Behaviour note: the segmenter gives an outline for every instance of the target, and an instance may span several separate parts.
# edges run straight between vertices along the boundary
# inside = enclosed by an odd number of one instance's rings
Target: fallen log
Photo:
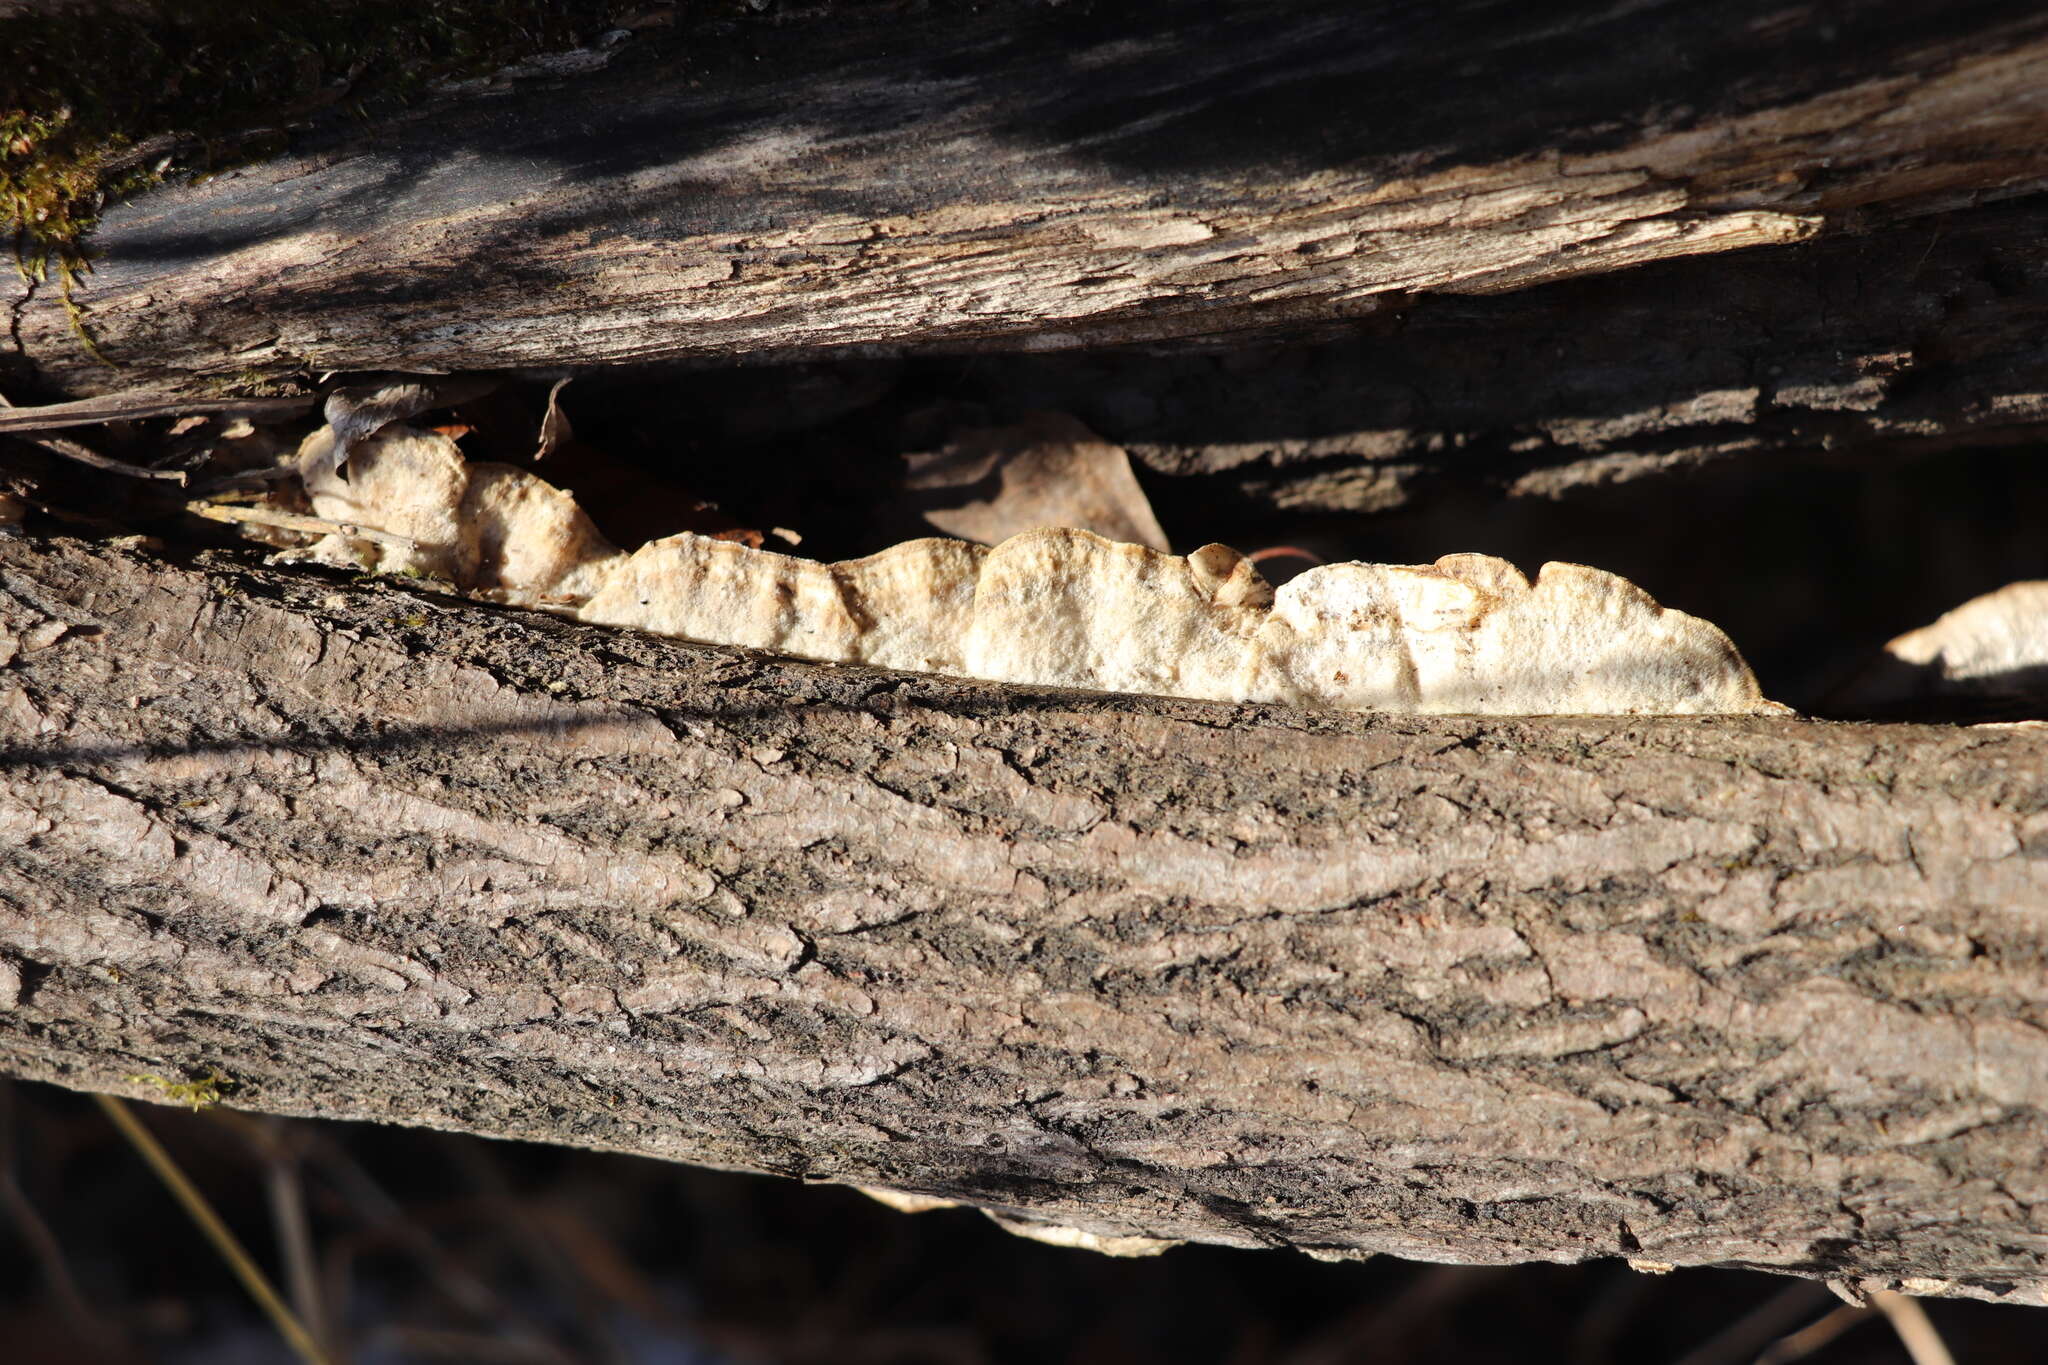
[[[2042,127],[2048,23],[2035,6],[1872,4],[1853,13],[1752,0],[1708,13],[1672,4],[1563,16],[1470,2],[1418,11],[1269,2],[1229,7],[996,8],[877,16],[871,6],[832,6],[772,27],[693,27],[463,84],[366,128],[341,119],[304,133],[291,153],[146,195],[109,213],[93,244],[97,270],[67,295],[52,283],[11,286],[14,369],[65,395],[145,386],[197,395],[330,370],[552,369],[898,350],[1102,347],[1371,315],[1431,294],[1488,294],[2011,198],[2048,184]]]
[[[1022,1221],[1097,1234],[1471,1262],[1629,1257],[1642,1265],[1744,1265],[1874,1287],[2042,1304],[2048,1284],[2048,915],[2048,732],[1784,721],[1404,719],[1037,690],[783,661],[489,609],[400,584],[259,569],[225,555],[179,564],[127,547],[9,537],[0,546],[0,1062],[19,1076],[148,1097],[180,1082],[263,1111],[443,1127],[968,1200]]]
[[[965,398],[1021,392],[1040,406],[1074,413],[1172,481],[1170,495],[1198,507],[1225,499],[1243,515],[1380,512],[1450,499],[1557,498],[1635,480],[1852,458],[1873,471],[1894,460],[2040,438],[2048,407],[2048,200],[2037,196],[1794,245],[1670,262],[1491,297],[1434,296],[1336,335],[1245,344],[1228,354],[1194,348],[997,356],[945,366],[944,390]]]

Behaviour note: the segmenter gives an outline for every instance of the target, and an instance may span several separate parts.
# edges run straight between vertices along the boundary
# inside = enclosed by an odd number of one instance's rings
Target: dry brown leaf
[[[541,423],[534,459],[536,463],[545,460],[573,438],[573,428],[560,404],[560,394],[571,381],[568,377],[557,381],[549,390],[545,413]]]
[[[421,413],[470,400],[499,386],[501,381],[491,376],[387,376],[337,388],[328,394],[322,407],[329,439],[301,446],[301,477],[333,471],[347,461],[357,446],[392,423],[403,421]]]
[[[958,433],[941,451],[908,456],[904,488],[913,495],[927,523],[944,534],[992,545],[1024,532],[1045,527],[1072,527],[1089,530],[1108,539],[1167,551],[1170,546],[1124,451],[1064,413],[1035,413],[1012,426],[972,429]]]

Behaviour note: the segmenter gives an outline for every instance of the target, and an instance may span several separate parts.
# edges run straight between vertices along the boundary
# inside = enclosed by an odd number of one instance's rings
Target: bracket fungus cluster
[[[1311,569],[1275,590],[1243,555],[1213,543],[1182,557],[1064,527],[1027,531],[991,547],[950,539],[916,539],[857,560],[822,564],[686,532],[650,542],[628,554],[611,545],[569,494],[514,466],[468,463],[448,437],[394,425],[355,446],[338,471],[331,428],[311,435],[300,462],[316,516],[383,534],[371,540],[331,534],[315,552],[387,571],[422,572],[515,604],[551,609],[581,621],[810,659],[1024,684],[1364,711],[1449,714],[1778,714],[1729,639],[1712,624],[1660,605],[1622,577],[1574,564],[1547,563],[1533,583],[1507,561],[1478,554],[1450,555],[1422,567],[1340,562]]]

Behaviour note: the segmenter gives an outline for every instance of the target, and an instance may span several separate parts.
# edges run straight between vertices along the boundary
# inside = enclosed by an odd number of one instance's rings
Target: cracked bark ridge
[[[1871,1286],[2041,1304],[2048,1261],[2048,739],[2041,730],[1847,726],[1758,719],[1550,721],[1390,718],[1032,690],[782,661],[507,613],[396,587],[18,537],[0,543],[0,1063],[17,1075],[143,1096],[129,1075],[225,1072],[233,1104],[284,1113],[426,1125],[961,1198],[1019,1217],[1098,1233],[1467,1262],[1589,1259],[1758,1267]]]
[[[96,272],[74,293],[111,372],[84,349],[57,290],[16,297],[13,349],[49,388],[76,393],[153,383],[189,392],[325,370],[450,371],[828,355],[891,349],[1057,348],[1151,342],[1372,314],[1425,294],[1487,294],[1687,257],[1802,240],[1818,230],[2006,198],[2048,185],[2039,123],[2048,85],[2048,22],[2034,5],[1941,6],[1881,0],[1851,10],[1744,0],[1707,11],[1669,1],[1568,18],[1465,0],[1429,11],[1264,0],[1227,8],[1166,3],[1069,14],[1030,4],[890,17],[832,7],[777,28],[683,31],[630,44],[584,75],[473,82],[368,128],[337,122],[282,157],[116,207],[99,229]]]

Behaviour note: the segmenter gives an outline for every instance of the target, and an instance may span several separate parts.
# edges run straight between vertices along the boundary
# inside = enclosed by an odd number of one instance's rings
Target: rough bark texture
[[[47,385],[75,394],[153,382],[188,391],[306,371],[574,366],[909,348],[1062,347],[1140,342],[1377,313],[1431,293],[1484,294],[2001,199],[2041,188],[2048,173],[2048,19],[2032,4],[1654,4],[1567,14],[1474,1],[1431,7],[1265,4],[934,9],[920,16],[849,4],[776,28],[681,33],[571,60],[459,89],[393,121],[305,136],[295,154],[143,198],[110,213],[97,240],[98,270],[76,294],[112,371],[87,354],[54,287],[15,300],[13,346]]]
[[[1876,465],[1879,457],[2041,437],[2048,414],[2048,201],[2038,197],[1792,246],[1676,262],[1492,297],[1434,297],[1340,338],[1163,354],[1128,351],[987,358],[961,370],[956,392],[1004,391],[1036,405],[1075,413],[1155,469],[1176,477],[1176,495],[1289,512],[1375,512],[1455,497],[1546,496],[1765,456],[1808,458],[1823,450]]]
[[[1765,1267],[1857,1283],[2043,1303],[2048,1264],[2048,732],[1767,722],[1415,720],[1047,692],[789,663],[496,611],[394,587],[16,538],[0,552],[0,1061],[14,1074],[149,1096],[134,1076],[226,1075],[231,1102],[271,1111],[430,1125],[961,1197],[1026,1217],[1108,1233],[1477,1262],[1601,1257]]]

